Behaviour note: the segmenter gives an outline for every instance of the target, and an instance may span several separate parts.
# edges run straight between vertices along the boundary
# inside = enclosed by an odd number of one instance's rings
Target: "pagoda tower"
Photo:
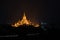
[[[20,20],[16,23],[13,25],[11,26],[15,27],[19,27],[21,25],[25,25],[23,24],[28,25],[38,26],[40,25],[36,25],[35,23],[35,25],[29,20],[27,20],[27,18],[25,14],[25,11],[23,17],[21,21]]]

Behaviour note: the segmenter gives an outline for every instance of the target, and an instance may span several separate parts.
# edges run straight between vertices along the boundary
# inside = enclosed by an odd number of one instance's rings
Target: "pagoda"
[[[33,25],[34,27],[38,27],[40,25],[38,24],[34,24],[29,20],[27,20],[27,18],[25,14],[25,11],[23,17],[21,21],[20,20],[16,23],[14,25],[12,24],[13,27],[19,27],[21,25],[25,25],[23,24],[28,25]]]

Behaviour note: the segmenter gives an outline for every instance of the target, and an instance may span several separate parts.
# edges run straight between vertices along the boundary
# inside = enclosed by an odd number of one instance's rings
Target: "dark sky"
[[[0,24],[8,24],[9,23],[10,24],[16,21],[17,21],[22,18],[24,11],[26,14],[27,18],[31,20],[33,22],[37,22],[38,23],[42,21],[45,22],[51,23],[55,23],[60,20],[57,19],[59,19],[58,16],[57,12],[58,14],[58,9],[56,7],[57,3],[56,5],[56,0],[52,1],[54,0],[29,0],[31,1],[27,0],[3,0],[1,4],[2,4],[2,5],[1,9],[2,7],[0,14]]]

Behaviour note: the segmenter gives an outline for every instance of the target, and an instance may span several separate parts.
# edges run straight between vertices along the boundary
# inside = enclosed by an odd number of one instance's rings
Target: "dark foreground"
[[[46,28],[45,30],[40,27],[39,28],[35,28],[32,26],[25,26],[27,25],[16,28],[9,26],[4,25],[0,27],[0,39],[15,39],[28,40],[53,40],[51,39],[55,40],[53,39],[59,39],[60,30],[58,29],[50,29]]]

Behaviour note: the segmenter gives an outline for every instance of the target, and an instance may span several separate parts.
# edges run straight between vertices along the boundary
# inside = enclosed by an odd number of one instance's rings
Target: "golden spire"
[[[24,11],[24,16],[26,16],[25,13]]]
[[[26,19],[26,16],[24,11],[23,19]]]
[[[30,24],[30,23],[27,19],[24,11],[23,19],[21,21],[22,24]]]

